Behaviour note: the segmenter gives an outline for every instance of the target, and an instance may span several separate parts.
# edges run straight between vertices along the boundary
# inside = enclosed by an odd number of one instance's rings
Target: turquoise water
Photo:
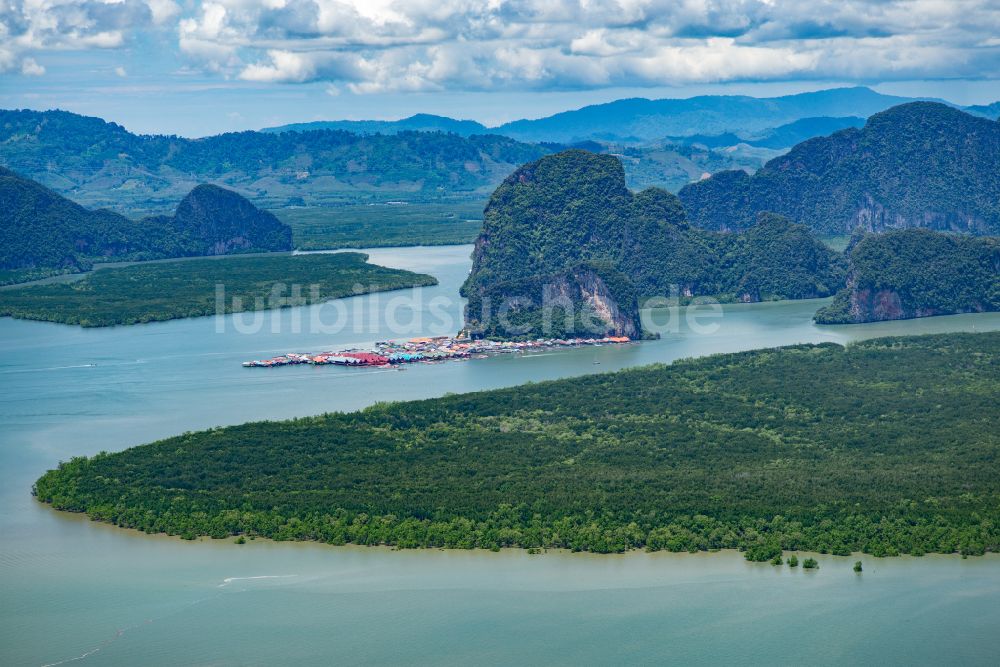
[[[468,273],[470,246],[367,250],[375,263],[433,273],[441,285],[424,289],[419,303],[391,301],[401,293],[344,300],[350,326],[340,333],[309,332],[308,322],[322,306],[278,311],[254,334],[239,333],[237,315],[91,330],[0,318],[0,664],[42,665],[78,658],[73,664],[304,664],[409,662],[447,664],[739,661],[789,663],[995,663],[1000,645],[1000,558],[864,559],[864,575],[851,572],[854,559],[820,556],[821,570],[813,573],[745,563],[738,554],[592,556],[563,554],[409,552],[296,544],[197,542],[139,535],[50,510],[31,499],[30,484],[45,470],[74,455],[116,450],[195,428],[359,408],[377,401],[426,397],[602,371],[696,355],[802,342],[843,342],[873,336],[1000,328],[1000,314],[971,315],[846,327],[817,327],[810,321],[818,301],[727,306],[714,334],[698,334],[685,323],[657,342],[407,367],[406,372],[322,367],[243,369],[240,361],[287,352],[343,347],[402,334],[443,333],[442,322],[459,320],[458,286]],[[393,333],[382,316],[390,311],[411,328]]]

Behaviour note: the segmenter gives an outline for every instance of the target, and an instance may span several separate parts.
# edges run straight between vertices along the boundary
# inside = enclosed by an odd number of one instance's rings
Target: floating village
[[[621,344],[632,342],[628,337],[541,339],[526,341],[497,341],[441,336],[415,338],[404,341],[379,341],[370,350],[352,349],[315,353],[289,353],[271,358],[242,362],[244,367],[262,367],[266,368],[293,365],[334,365],[354,367],[383,367],[414,363],[429,363],[513,353],[522,353],[546,349]]]

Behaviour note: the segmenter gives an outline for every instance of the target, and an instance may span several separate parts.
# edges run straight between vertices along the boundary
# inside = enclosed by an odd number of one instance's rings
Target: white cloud
[[[0,0],[0,47],[0,69],[17,70],[24,58],[49,49],[119,48],[140,30],[175,30],[178,49],[192,67],[261,83],[296,83],[320,81],[355,92],[494,88],[556,89],[805,78],[884,80],[907,78],[1000,77],[1000,0],[184,0]]]
[[[126,42],[126,35],[149,26],[153,15],[149,6],[140,0],[3,0],[0,6],[0,71],[10,71],[19,65],[22,75],[41,76],[46,70],[34,60],[33,56],[52,51],[74,51],[94,49],[114,49],[122,47]]]
[[[21,65],[21,73],[26,76],[42,76],[45,72],[45,68],[39,64],[31,57],[23,58]]]
[[[118,66],[113,70],[118,77],[125,78],[128,76],[126,69],[122,66]]]
[[[265,64],[253,64],[246,66],[240,74],[240,78],[250,81],[267,82],[301,82],[314,79],[316,75],[316,67],[312,58],[307,55],[278,50],[272,50],[267,52],[271,63]]]
[[[151,13],[153,23],[159,25],[167,23],[180,14],[180,6],[172,0],[146,0],[146,3]]]
[[[234,68],[242,79],[289,83],[323,80],[354,91],[522,88],[582,88],[618,85],[633,86],[796,78],[973,77],[999,75],[1000,47],[990,42],[1000,29],[1000,8],[995,0],[835,0],[515,0],[214,0],[204,3],[181,34],[197,34],[220,50],[218,55],[206,54],[200,61],[210,69]]]

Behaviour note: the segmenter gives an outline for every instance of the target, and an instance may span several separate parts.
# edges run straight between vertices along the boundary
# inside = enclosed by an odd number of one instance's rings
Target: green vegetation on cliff
[[[718,289],[724,300],[758,301],[823,297],[835,293],[844,282],[846,264],[842,256],[831,249],[802,225],[796,224],[781,216],[769,213],[761,213],[756,224],[740,234],[725,234],[714,237],[722,258]]]
[[[474,252],[472,273],[462,289],[469,300],[466,319],[473,332],[497,336],[554,335],[543,329],[518,330],[501,322],[497,312],[506,307],[523,320],[536,321],[553,295],[573,302],[579,308],[603,314],[596,327],[578,333],[612,333],[632,336],[637,313],[632,302],[654,297],[716,296],[726,300],[756,301],[772,299],[820,297],[833,294],[843,284],[844,268],[842,259],[801,226],[774,215],[762,215],[759,225],[742,234],[717,233],[690,227],[678,197],[654,187],[635,194],[627,189],[622,164],[613,156],[574,150],[548,156],[519,168],[498,187],[485,208],[483,229]],[[601,268],[584,276],[576,271],[582,265]],[[606,298],[619,294],[636,297],[621,301]]]
[[[76,282],[47,284],[0,290],[0,315],[93,327],[131,324],[217,314],[217,285],[224,286],[223,312],[253,311],[314,303],[347,296],[437,283],[432,276],[367,264],[367,254],[347,253],[224,258],[142,263],[125,267],[100,269]]]
[[[829,136],[805,141],[783,156],[771,160],[752,176],[740,171],[721,172],[708,179],[686,186],[678,193],[695,225],[709,229],[740,230],[753,224],[759,211],[777,212],[824,234],[850,233],[858,226],[874,231],[897,227],[919,227],[984,234],[1000,234],[1000,123],[936,103],[915,101],[873,115],[863,129],[847,129]]]
[[[805,345],[716,356],[653,367],[414,402],[377,405],[357,413],[327,415],[282,422],[262,422],[183,435],[118,453],[75,458],[37,480],[39,500],[125,527],[184,536],[258,535],[276,539],[424,547],[552,547],[608,552],[639,548],[677,551],[737,548],[773,553],[777,549],[878,555],[997,551],[1000,547],[1000,426],[996,406],[1000,400],[1000,332],[878,339],[850,345]]]
[[[212,185],[198,185],[182,200],[172,216],[156,216],[134,221],[110,211],[85,209],[37,183],[0,167],[0,268],[13,283],[47,273],[74,272],[89,268],[94,261],[155,259],[159,258],[291,250],[291,230],[268,212],[259,210],[238,194]]]
[[[11,282],[16,282],[19,276],[29,279],[35,274],[53,273],[63,270],[75,271],[88,264],[87,257],[110,252],[127,252],[132,246],[141,247],[152,244],[156,232],[152,228],[140,227],[123,216],[104,210],[90,211],[60,196],[39,184],[0,167],[0,269],[21,274],[10,273]],[[131,245],[126,241],[125,236],[131,237]]]
[[[192,189],[179,203],[173,216],[158,216],[147,220],[159,220],[176,234],[175,247],[164,249],[171,256],[215,255],[267,251],[291,250],[291,229],[282,223],[271,213],[258,209],[246,199],[235,192],[214,185],[202,184]]]
[[[817,312],[815,320],[823,324],[855,323],[961,313],[1000,310],[1000,239],[993,237],[973,237],[913,229],[866,235],[855,243],[850,251],[850,270],[847,288],[838,293],[833,303]]]

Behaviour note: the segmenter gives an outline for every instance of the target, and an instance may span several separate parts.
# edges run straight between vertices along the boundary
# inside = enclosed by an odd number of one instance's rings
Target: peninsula
[[[378,404],[360,412],[254,423],[187,434],[120,452],[71,459],[38,479],[34,489],[40,501],[120,526],[187,538],[240,536],[408,547],[569,549],[611,553],[634,549],[688,551],[740,548],[751,556],[789,549],[844,554],[861,551],[876,555],[947,553],[979,554],[1000,549],[1000,468],[997,464],[1000,332],[877,339],[842,347],[833,344],[805,345],[708,357],[659,366],[414,402]]]

